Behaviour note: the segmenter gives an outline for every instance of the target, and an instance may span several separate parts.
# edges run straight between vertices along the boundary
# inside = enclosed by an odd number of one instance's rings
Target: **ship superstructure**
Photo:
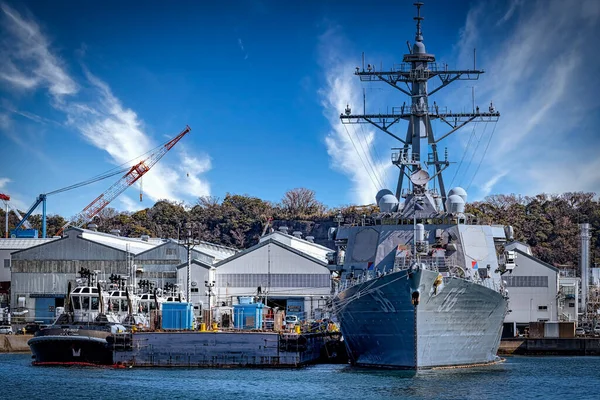
[[[447,156],[440,160],[437,145],[445,138],[471,122],[496,122],[500,115],[491,103],[485,112],[474,106],[472,112],[452,112],[428,102],[430,96],[455,81],[477,79],[485,71],[474,68],[466,70],[451,70],[436,63],[434,55],[426,52],[421,29],[421,3],[414,3],[417,8],[415,42],[403,59],[403,63],[389,71],[376,71],[374,66],[357,67],[355,74],[363,81],[382,81],[410,97],[410,104],[395,108],[388,114],[353,114],[349,105],[340,117],[343,123],[364,123],[373,125],[399,141],[402,146],[393,150],[392,161],[400,171],[395,194],[385,188],[375,196],[380,211],[360,226],[340,226],[331,232],[339,249],[329,257],[335,293],[333,304],[352,363],[356,365],[415,369],[445,366],[483,364],[495,361],[504,319],[507,312],[507,294],[500,275],[515,267],[513,252],[504,252],[502,244],[512,237],[512,227],[479,225],[474,217],[465,213],[466,191],[458,186],[446,192],[442,173],[450,165]],[[450,130],[435,138],[431,122],[437,119],[450,126]],[[391,130],[401,120],[409,122],[404,140]],[[439,79],[439,85],[429,91],[428,82]],[[403,187],[405,175],[410,179],[407,188]]]

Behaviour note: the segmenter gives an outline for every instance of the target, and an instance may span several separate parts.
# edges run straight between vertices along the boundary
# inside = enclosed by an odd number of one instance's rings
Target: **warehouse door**
[[[43,321],[43,323],[48,324],[52,323],[54,321],[55,307],[55,298],[36,298],[35,303],[35,321]]]

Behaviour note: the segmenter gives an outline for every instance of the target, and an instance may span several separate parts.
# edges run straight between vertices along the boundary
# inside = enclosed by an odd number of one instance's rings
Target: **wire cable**
[[[47,196],[71,190],[80,187],[103,180],[116,175],[122,174],[126,172],[130,169],[133,162],[150,154],[155,152],[159,149],[163,147],[173,139],[169,139],[163,143],[134,158],[106,171],[87,180],[62,188],[46,193],[46,197]]]
[[[375,139],[375,134],[370,144],[371,150],[374,153],[378,160],[382,159],[378,152],[376,146],[374,145]],[[384,167],[383,172],[384,176],[379,178],[383,178],[386,180],[381,182],[385,185],[383,185],[383,188],[388,181],[389,176],[388,178],[387,168]],[[363,127],[362,123],[360,126],[364,136],[366,139],[367,133]]]
[[[490,136],[482,157],[469,184],[466,189],[468,192],[468,190],[471,186],[479,170],[483,160],[484,159],[495,132],[497,125],[497,121],[496,121],[493,128],[492,132]]]
[[[460,183],[459,185],[462,186],[463,181],[467,175],[470,168],[473,162],[476,153],[480,145],[481,141],[485,134],[488,125],[486,123],[482,132],[481,135],[477,141],[477,143],[469,161],[467,168],[465,172],[461,178]]]
[[[358,134],[356,127],[354,130],[354,134],[358,139],[359,144],[362,150],[368,165],[373,173],[373,175],[377,181],[381,190],[384,187],[380,178],[373,164],[372,155],[366,142],[366,136]],[[363,141],[365,142],[366,150],[363,145]],[[362,124],[359,124],[361,127],[362,129]],[[361,142],[361,136],[363,139]]]
[[[475,132],[477,126],[477,122],[475,122],[470,136],[467,144],[464,151],[461,159],[453,177],[449,187],[454,187],[452,186],[456,178],[465,158],[469,147]]]
[[[354,142],[345,124],[342,123],[351,142],[359,158],[372,183],[376,190],[378,190],[377,186],[373,178],[369,172]]]

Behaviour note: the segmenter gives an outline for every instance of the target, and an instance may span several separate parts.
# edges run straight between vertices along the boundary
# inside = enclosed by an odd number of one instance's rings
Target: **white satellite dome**
[[[380,189],[376,195],[376,204],[379,204],[380,201],[383,196],[389,194],[393,195],[393,192],[388,189]]]
[[[462,197],[456,194],[453,194],[448,197],[446,205],[448,212],[453,213],[464,213],[465,207],[465,202]]]
[[[398,199],[392,194],[386,194],[382,196],[378,202],[378,206],[379,206],[381,212],[392,212],[397,211],[399,203]]]
[[[457,187],[453,188],[449,191],[448,196],[449,197],[453,195],[457,195],[461,197],[466,204],[467,200],[467,192],[461,187]]]

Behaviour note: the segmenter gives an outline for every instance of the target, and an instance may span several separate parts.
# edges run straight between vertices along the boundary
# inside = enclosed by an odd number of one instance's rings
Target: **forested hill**
[[[271,226],[276,229],[281,225],[289,226],[289,233],[300,230],[304,236],[313,235],[317,243],[332,246],[327,240],[327,228],[337,225],[332,219],[341,211],[346,223],[360,223],[364,215],[368,216],[377,209],[373,206],[346,206],[330,210],[316,200],[315,192],[307,189],[294,189],[287,192],[280,203],[273,203],[245,195],[227,194],[223,200],[213,197],[199,198],[196,204],[191,206],[164,200],[157,202],[151,207],[133,213],[116,211],[108,207],[94,221],[104,233],[118,228],[123,236],[136,237],[145,234],[155,237],[183,237],[182,223],[193,222],[201,240],[238,248],[247,248],[257,243],[268,220],[272,219]],[[487,197],[482,201],[467,204],[467,211],[487,223],[513,225],[516,239],[530,245],[535,256],[553,265],[577,267],[579,260],[579,224],[585,222],[591,223],[592,263],[600,263],[600,201],[595,194],[578,192],[559,195],[541,194],[533,197],[513,195],[495,195]],[[53,215],[48,217],[48,236],[53,236],[66,221],[62,216]],[[33,227],[41,230],[41,215],[35,215],[29,218]],[[9,217],[11,228],[18,222],[12,212]],[[4,222],[4,212],[0,211],[0,220]]]

